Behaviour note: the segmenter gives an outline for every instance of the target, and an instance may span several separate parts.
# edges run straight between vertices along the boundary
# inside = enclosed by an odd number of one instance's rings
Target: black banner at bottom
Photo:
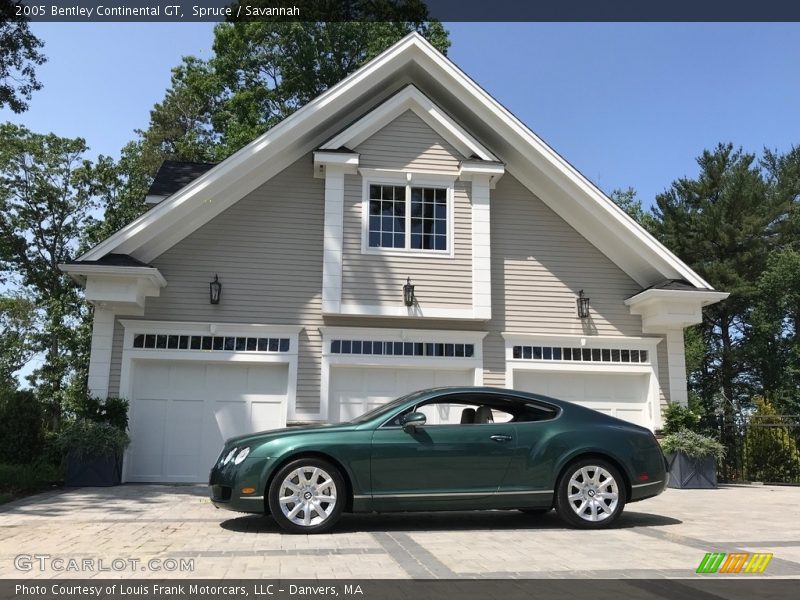
[[[751,600],[759,598],[779,600],[797,597],[797,580],[763,579],[759,577],[703,578],[692,579],[631,579],[451,580],[236,580],[186,579],[145,580],[141,579],[114,580],[108,579],[14,580],[0,580],[0,600],[87,600],[92,599],[115,600],[322,600],[336,598],[351,600],[435,600],[490,599],[504,600],[563,599],[572,597],[589,598],[593,600]]]

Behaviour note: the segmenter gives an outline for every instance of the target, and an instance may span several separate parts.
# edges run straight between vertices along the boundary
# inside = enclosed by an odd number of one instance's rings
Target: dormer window
[[[383,181],[365,177],[365,213],[364,250],[368,252],[390,252],[429,253],[451,255],[452,245],[452,182],[418,181],[416,177],[402,185],[388,180]]]

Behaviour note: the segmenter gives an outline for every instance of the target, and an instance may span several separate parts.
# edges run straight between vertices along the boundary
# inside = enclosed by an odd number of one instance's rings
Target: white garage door
[[[537,393],[572,402],[645,427],[652,427],[650,409],[648,401],[650,375],[645,374],[577,373],[565,372],[551,373],[534,371],[514,370],[514,387],[519,390]]]
[[[226,438],[246,433],[285,426],[288,366],[282,364],[167,362],[142,361],[133,363],[133,397],[131,403],[131,445],[126,456],[126,479],[130,481],[169,482],[206,482],[210,468],[219,453]]]
[[[346,421],[402,395],[425,388],[447,386],[474,385],[474,369],[454,370],[443,370],[407,368],[361,367],[350,367],[339,366],[331,368],[329,387],[330,393],[330,421]]]

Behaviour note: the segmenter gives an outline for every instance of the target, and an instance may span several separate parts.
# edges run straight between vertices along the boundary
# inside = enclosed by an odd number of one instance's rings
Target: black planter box
[[[698,459],[689,457],[682,452],[666,455],[669,469],[669,480],[668,487],[680,489],[711,489],[717,487],[716,468],[716,462],[713,456],[706,457]]]
[[[107,487],[121,484],[121,457],[114,455],[88,456],[78,456],[70,452],[66,458],[66,468],[65,485],[75,487]]]

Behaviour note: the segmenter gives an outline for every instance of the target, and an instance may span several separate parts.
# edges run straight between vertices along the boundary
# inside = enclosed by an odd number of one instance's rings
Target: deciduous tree
[[[37,79],[35,69],[47,60],[40,51],[44,44],[30,31],[28,20],[17,14],[18,7],[22,4],[21,0],[4,0],[0,5],[0,108],[7,106],[16,113],[24,112],[27,108],[33,92],[41,88],[41,84]]]
[[[73,359],[82,340],[72,332],[85,309],[77,285],[59,270],[58,265],[73,258],[78,241],[86,225],[91,219],[90,212],[94,205],[90,184],[91,164],[83,157],[88,149],[84,140],[63,138],[52,134],[38,134],[18,125],[4,124],[0,126],[0,271],[7,284],[25,292],[35,306],[41,328],[31,334],[33,349],[44,354],[43,365],[30,376],[41,400],[50,407],[54,422],[58,420],[65,390],[74,371]]]

